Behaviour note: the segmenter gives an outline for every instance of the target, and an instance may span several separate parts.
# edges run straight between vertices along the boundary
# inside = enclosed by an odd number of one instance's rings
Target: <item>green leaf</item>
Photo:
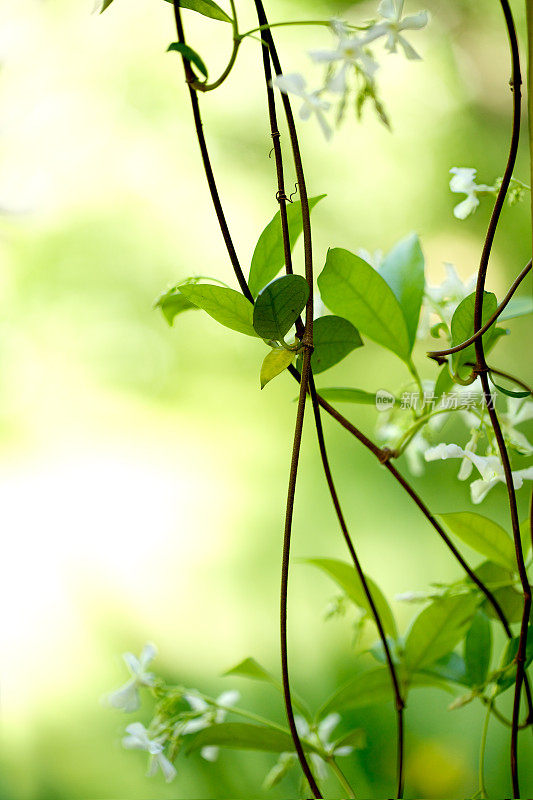
[[[525,391],[523,390],[519,391],[513,390],[508,389],[499,384],[494,380],[493,375],[491,371],[489,371],[489,377],[491,382],[495,388],[503,394],[510,397],[518,398],[522,398],[529,397],[531,393],[529,390]]]
[[[273,348],[267,355],[264,360],[261,368],[260,377],[261,390],[271,380],[284,371],[295,359],[296,353],[283,348]]]
[[[326,400],[334,402],[344,402],[376,406],[376,393],[371,393],[366,391],[353,388],[335,387],[329,388],[320,388],[319,393]],[[395,397],[390,405],[401,405]]]
[[[392,290],[381,275],[362,259],[348,251],[340,248],[335,248],[328,251],[325,267],[317,279],[323,301],[330,310],[352,322],[362,333],[393,352],[405,361],[409,361],[411,348],[408,332],[402,309]]]
[[[384,259],[379,271],[392,290],[402,309],[407,327],[411,349],[414,346],[425,285],[424,274],[425,263],[418,235],[412,233],[397,243]]]
[[[248,657],[235,666],[223,673],[224,677],[238,676],[269,683],[277,688],[281,686],[280,682],[253,657]]]
[[[420,612],[412,623],[406,638],[404,653],[405,664],[409,672],[417,671],[433,663],[443,656],[449,653],[463,638],[480,601],[475,595],[460,595],[453,597],[448,597],[436,600]]]
[[[502,661],[503,674],[499,675],[496,681],[497,686],[497,690],[496,694],[500,694],[515,683],[516,679],[516,664],[514,661],[518,652],[519,642],[519,636],[512,638],[507,644],[505,652]],[[533,626],[529,624],[527,633],[526,656],[525,667],[527,668],[533,660]]]
[[[231,18],[212,0],[180,0],[180,4],[181,8],[192,10],[205,16],[213,19],[231,23]],[[168,0],[166,1],[172,3],[174,0]]]
[[[344,711],[349,708],[358,709],[394,700],[394,693],[390,673],[387,667],[378,667],[359,674],[335,692],[321,708],[319,712],[320,716],[337,711]],[[446,688],[442,680],[435,676],[424,674],[412,674],[409,679],[409,687],[429,687]],[[407,685],[400,687],[405,700]]]
[[[233,749],[254,750],[280,753],[295,750],[291,735],[270,727],[234,722],[216,724],[199,732],[194,738],[186,751],[190,753],[207,746],[215,746]],[[310,749],[308,744],[303,742],[305,749]]]
[[[423,673],[432,675],[445,681],[456,683],[460,685],[469,686],[470,684],[467,677],[466,670],[466,666],[463,658],[454,652],[450,652],[436,661],[435,663],[423,670]]]
[[[475,688],[484,685],[489,670],[492,652],[492,636],[491,623],[483,611],[478,610],[473,618],[472,623],[466,635],[464,646],[464,659],[466,667],[466,673],[470,686]]]
[[[154,308],[160,308],[164,317],[171,327],[175,317],[179,314],[187,310],[198,308],[185,297],[180,291],[180,287],[174,287],[163,294],[154,302]]]
[[[304,562],[317,567],[329,575],[354,603],[368,614],[373,621],[371,609],[359,577],[354,566],[339,560],[326,558],[303,559]],[[387,601],[379,588],[372,579],[365,575],[369,590],[381,620],[385,632],[395,639],[399,636],[393,614]]]
[[[366,734],[364,729],[359,728],[352,731],[339,739],[335,741],[333,749],[335,750],[339,747],[350,746],[357,750],[364,749],[366,746]]]
[[[101,8],[100,13],[102,13],[110,6],[113,1],[114,0],[104,0],[104,1]]]
[[[286,275],[272,281],[261,291],[257,297],[253,311],[253,326],[257,334],[263,338],[270,340],[281,340],[289,331],[304,308],[309,297],[309,287],[305,278],[299,275]]]
[[[434,392],[436,401],[441,398],[442,395],[449,392],[449,390],[453,387],[454,383],[449,371],[448,365],[447,363],[442,366],[442,368],[439,373],[435,384],[435,388]]]
[[[533,297],[512,297],[505,309],[498,318],[500,322],[528,315],[533,313]]]
[[[207,80],[208,74],[207,67],[198,53],[190,47],[183,43],[175,42],[168,47],[167,52],[171,52],[175,51],[180,53],[186,60],[195,65]]]
[[[276,276],[285,263],[285,258],[281,222],[281,215],[279,210],[261,234],[253,253],[248,283],[250,290],[255,299],[260,290]],[[290,245],[292,250],[303,228],[300,200],[287,204],[287,215]],[[323,194],[309,199],[309,209],[312,210],[316,204],[327,195]]]
[[[523,606],[523,596],[513,588],[513,576],[509,570],[491,561],[485,561],[474,570],[477,576],[491,591],[494,597],[499,604],[509,623],[521,621]],[[499,621],[499,617],[488,599],[484,599],[480,607],[488,617]],[[467,579],[468,584],[472,585],[471,580]]]
[[[223,325],[238,332],[251,336],[257,336],[253,326],[253,306],[243,295],[232,289],[210,284],[187,284],[180,286],[180,291],[191,303],[204,310],[214,319]]]
[[[356,328],[346,319],[332,315],[328,315],[315,319],[313,327],[313,338],[314,350],[310,360],[314,375],[325,371],[339,362],[355,349],[364,345]],[[302,368],[302,359],[300,355],[297,366],[300,372]]]
[[[455,346],[470,338],[475,332],[474,320],[475,292],[462,300],[456,308],[451,321],[451,345]],[[467,378],[471,372],[471,368],[463,366],[468,362],[475,363],[475,345],[473,344],[458,353],[452,354],[452,369],[460,378]],[[482,314],[482,325],[486,323],[496,310],[497,306],[496,296],[492,293],[484,292],[484,298]],[[494,324],[482,337],[484,347],[487,352],[497,339]]]
[[[473,512],[461,512],[438,515],[437,519],[442,522],[449,531],[473,549],[480,553],[490,560],[511,571],[516,570],[516,561],[513,541],[501,526],[489,519]]]

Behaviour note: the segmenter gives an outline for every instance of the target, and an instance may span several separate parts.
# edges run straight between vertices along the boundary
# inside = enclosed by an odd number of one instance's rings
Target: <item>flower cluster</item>
[[[466,198],[454,207],[453,213],[456,218],[463,220],[475,212],[480,203],[478,195],[489,195],[496,196],[501,186],[502,178],[497,178],[492,185],[476,184],[477,169],[468,167],[453,167],[449,170],[452,175],[449,185],[450,189],[453,193],[465,194]],[[507,197],[508,205],[514,205],[523,200],[525,190],[531,190],[529,186],[512,176]]]
[[[378,95],[375,76],[379,66],[369,46],[381,39],[385,39],[385,49],[390,53],[397,53],[398,46],[409,60],[419,60],[420,56],[404,36],[404,32],[423,28],[428,24],[429,16],[426,10],[407,17],[403,15],[404,0],[381,0],[378,9],[379,19],[363,29],[356,29],[340,20],[331,20],[331,29],[335,39],[334,47],[311,51],[309,55],[314,63],[324,65],[326,69],[324,81],[318,89],[310,91],[307,87],[307,82],[302,75],[294,73],[276,77],[272,83],[284,93],[293,94],[301,99],[300,117],[305,120],[315,116],[326,138],[332,138],[332,128],[326,115],[332,105],[332,100],[338,100],[337,123],[341,122],[351,94],[355,94],[355,109],[359,117],[367,100],[371,101],[382,122],[388,126],[388,118]],[[326,99],[323,95],[329,95],[332,99]]]

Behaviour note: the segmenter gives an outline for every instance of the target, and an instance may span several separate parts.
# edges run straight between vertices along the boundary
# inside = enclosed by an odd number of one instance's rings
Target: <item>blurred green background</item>
[[[88,0],[0,0],[0,152],[1,262],[0,501],[4,533],[0,582],[2,598],[2,732],[0,797],[9,800],[264,797],[260,784],[275,757],[227,752],[214,765],[195,757],[179,760],[175,784],[145,778],[145,755],[123,751],[120,741],[127,720],[100,700],[127,678],[119,655],[152,639],[161,650],[155,668],[178,682],[218,695],[225,688],[239,687],[249,707],[283,720],[282,701],[268,689],[218,676],[248,654],[277,671],[279,563],[296,389],[287,375],[258,391],[263,344],[221,328],[203,314],[184,314],[171,330],[151,304],[163,288],[193,273],[233,280],[205,183],[179,60],[164,51],[175,37],[171,5],[153,0],[117,0],[101,18]],[[504,172],[510,123],[509,56],[498,2],[408,2],[407,12],[429,7],[433,18],[428,30],[409,35],[424,62],[384,56],[379,80],[394,129],[392,136],[367,112],[362,125],[350,117],[328,145],[314,124],[300,125],[309,191],[329,194],[313,215],[317,272],[329,246],[386,250],[412,229],[421,235],[430,283],[441,283],[444,261],[453,261],[464,279],[475,271],[490,210],[488,200],[468,222],[453,219],[448,168],[475,165],[484,184]],[[326,427],[335,475],[363,564],[392,600],[397,593],[460,576],[460,571],[424,519],[373,458],[328,421]],[[277,210],[258,43],[244,43],[233,78],[202,102],[206,131],[232,233],[245,269],[260,230]],[[474,792],[482,710],[474,705],[449,713],[445,694],[424,689],[411,695],[407,716],[407,778],[410,797],[465,797]],[[347,621],[323,622],[324,609],[336,590],[327,578],[295,563],[290,590],[290,651],[294,686],[316,706],[355,669],[356,658]],[[293,555],[345,557],[309,423],[306,431],[297,496]],[[361,796],[388,796],[394,777],[394,716],[391,703],[347,718],[367,731],[367,750],[342,763]],[[499,296],[530,255],[528,202],[504,212],[487,283]],[[319,380],[319,384],[395,389],[408,379],[400,362],[369,344]],[[436,512],[469,509],[468,485],[456,481],[457,463],[428,470],[415,484]],[[277,1],[266,4],[272,21],[341,15],[358,22],[375,14],[375,3]],[[285,69],[319,77],[305,51],[330,45],[326,29],[279,30],[277,40]],[[216,75],[230,48],[229,28],[184,11],[188,35]],[[531,351],[519,343],[532,333],[527,321],[512,321],[513,336],[498,345],[498,363],[532,381]],[[508,736],[496,722],[490,728],[487,777],[495,797],[508,791]],[[494,490],[479,511],[505,522],[504,487]],[[372,433],[375,410],[352,407],[346,413]],[[270,792],[271,798],[296,797],[297,781],[292,777]],[[244,29],[254,26],[253,3],[237,1]],[[515,175],[528,182],[528,164],[524,141]],[[403,628],[415,609],[393,603]],[[424,378],[435,376],[420,344]],[[524,786],[533,772],[523,757]],[[514,3],[523,37],[522,3]],[[341,796],[332,781],[328,796]]]

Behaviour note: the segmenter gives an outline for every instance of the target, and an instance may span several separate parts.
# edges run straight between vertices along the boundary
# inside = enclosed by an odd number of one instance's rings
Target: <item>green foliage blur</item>
[[[105,695],[127,678],[119,655],[154,640],[161,651],[154,668],[166,678],[214,694],[238,687],[246,706],[283,721],[282,701],[267,688],[219,676],[236,662],[251,654],[277,674],[279,561],[296,392],[288,375],[259,390],[263,343],[221,328],[205,315],[187,311],[170,328],[152,304],[162,290],[191,274],[211,275],[236,287],[207,192],[179,60],[165,51],[175,35],[171,5],[155,0],[116,0],[103,17],[92,11],[92,0],[0,0],[1,211],[0,482],[4,525],[2,658],[1,800],[58,800],[297,796],[298,781],[291,777],[268,793],[259,787],[275,756],[225,752],[214,765],[198,757],[179,758],[176,783],[146,778],[144,754],[123,751],[120,742],[128,719],[105,705]],[[350,114],[329,145],[311,123],[299,123],[310,194],[328,194],[313,212],[316,272],[322,268],[328,246],[386,251],[413,229],[421,237],[429,283],[441,283],[444,262],[452,261],[463,279],[475,272],[491,207],[489,199],[464,223],[452,217],[456,198],[448,189],[450,166],[476,166],[480,182],[489,183],[504,171],[510,127],[509,57],[497,2],[411,2],[408,11],[429,8],[433,22],[417,36],[420,64],[383,55],[380,82],[394,131],[390,134],[368,110],[361,124]],[[325,424],[337,487],[365,570],[382,586],[404,628],[414,609],[393,601],[396,594],[461,576],[457,566],[413,505],[374,460],[329,421]],[[232,234],[246,272],[258,235],[277,209],[258,42],[245,42],[232,78],[202,101],[205,128]],[[448,712],[450,698],[432,688],[412,693],[407,711],[407,783],[410,797],[466,797],[473,792],[483,710],[474,705]],[[294,562],[290,589],[290,658],[294,686],[315,707],[357,668],[350,621],[323,618],[334,587],[308,565]],[[321,471],[311,425],[307,425],[298,484],[293,551],[295,558],[346,557]],[[345,768],[360,797],[387,796],[394,779],[394,717],[392,703],[350,715],[349,723],[366,731],[367,745]],[[346,385],[369,391],[398,387],[407,377],[402,362],[368,342],[318,380],[319,386]],[[499,299],[530,254],[528,200],[503,212],[487,284]],[[436,514],[470,509],[468,486],[457,482],[454,462],[415,480],[417,488]],[[374,14],[375,3],[268,2],[269,19],[346,17],[363,21]],[[215,75],[227,58],[231,42],[226,27],[184,11],[189,38]],[[307,50],[329,45],[327,29],[279,30],[277,40],[285,71],[310,71]],[[510,321],[511,336],[498,344],[498,364],[532,382],[531,354],[522,344],[529,321]],[[493,722],[488,742],[487,779],[496,797],[508,791],[508,732]],[[480,511],[508,527],[500,487],[489,495]],[[355,405],[346,412],[365,432],[373,433],[375,409]],[[253,4],[237,0],[243,28],[254,26]],[[514,176],[529,182],[525,137]],[[522,759],[524,785],[533,778],[533,767]],[[524,35],[523,4],[514,2],[520,30]],[[435,368],[428,362],[422,377],[435,378]],[[522,517],[526,516],[526,490],[519,498]]]

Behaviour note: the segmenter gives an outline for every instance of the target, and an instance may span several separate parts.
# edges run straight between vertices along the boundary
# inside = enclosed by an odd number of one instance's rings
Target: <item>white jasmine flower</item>
[[[154,674],[145,670],[157,654],[157,648],[152,643],[148,643],[144,646],[139,658],[128,652],[123,654],[123,658],[132,677],[128,682],[108,696],[108,702],[113,706],[126,712],[132,712],[138,709],[140,705],[139,688],[143,686],[152,687],[155,679]]]
[[[340,715],[336,713],[332,713],[325,717],[318,725],[316,729],[312,729],[304,718],[298,716],[295,719],[297,730],[300,737],[323,748],[332,756],[339,757],[350,755],[353,751],[353,747],[349,746],[336,747],[328,740],[333,730],[338,724],[340,720]],[[324,760],[316,753],[311,753],[310,758],[320,779],[324,779],[327,775],[326,765]]]
[[[453,176],[450,181],[449,187],[452,192],[457,193],[463,193],[467,195],[466,199],[454,207],[454,216],[459,219],[464,219],[474,212],[479,204],[479,200],[476,195],[481,192],[489,192],[493,191],[493,187],[481,184],[475,184],[475,178],[478,171],[474,168],[462,168],[454,167],[449,170]]]
[[[507,412],[500,416],[501,425],[506,441],[516,450],[523,455],[529,455],[533,454],[533,446],[521,431],[516,430],[516,426],[523,422],[533,419],[533,401],[528,401],[524,402],[520,398],[507,397]]]
[[[331,138],[332,130],[327,121],[324,112],[329,110],[331,104],[320,98],[320,93],[317,91],[309,93],[306,89],[307,84],[305,78],[300,74],[292,73],[274,77],[271,84],[284,93],[294,95],[304,100],[299,112],[301,120],[308,120],[314,113],[327,141]]]
[[[457,272],[455,267],[452,263],[444,262],[446,277],[442,283],[436,286],[425,285],[424,300],[417,334],[419,338],[425,337],[429,332],[431,325],[431,314],[435,313],[449,326],[455,310],[460,302],[475,290],[477,279],[477,274],[471,275],[467,280],[463,282]]]
[[[382,36],[387,36],[385,47],[390,53],[395,53],[398,45],[402,47],[407,58],[411,60],[420,60],[420,56],[402,34],[402,31],[422,29],[429,23],[429,15],[427,11],[423,11],[416,14],[407,16],[402,19],[404,0],[382,0],[378,8],[378,12],[385,21],[377,23],[368,30],[367,37],[369,41],[374,40]]]
[[[152,776],[160,768],[167,782],[173,781],[177,773],[176,769],[163,752],[164,737],[159,737],[151,738],[143,724],[138,721],[127,726],[126,731],[128,736],[124,737],[122,742],[124,747],[128,749],[139,749],[148,752],[150,756],[149,766],[147,776]]]
[[[182,696],[188,703],[197,716],[185,722],[180,728],[179,735],[185,735],[194,733],[213,725],[222,723],[225,719],[227,715],[227,708],[235,705],[240,700],[240,693],[234,690],[230,690],[223,693],[216,699],[215,704],[210,704],[202,698],[192,694],[187,693]],[[203,758],[209,761],[216,761],[219,753],[219,748],[215,746],[207,746],[201,749],[201,754]]]
[[[369,53],[365,51],[365,46],[368,42],[368,36],[350,33],[342,21],[332,20],[332,27],[338,38],[337,46],[333,49],[315,50],[309,52],[313,61],[332,65],[339,64],[341,69],[329,80],[326,86],[328,90],[336,93],[343,94],[347,91],[347,77],[350,69],[354,68],[362,71],[368,80],[372,79],[379,66]]]
[[[470,485],[471,497],[473,504],[479,504],[486,496],[490,490],[500,482],[505,483],[505,475],[500,459],[495,455],[481,456],[453,444],[447,445],[443,443],[433,448],[428,449],[425,454],[426,461],[453,458],[465,458],[471,461],[481,475],[480,479],[473,481]],[[522,487],[524,480],[533,480],[533,466],[522,470],[512,471],[513,487],[518,490]]]

